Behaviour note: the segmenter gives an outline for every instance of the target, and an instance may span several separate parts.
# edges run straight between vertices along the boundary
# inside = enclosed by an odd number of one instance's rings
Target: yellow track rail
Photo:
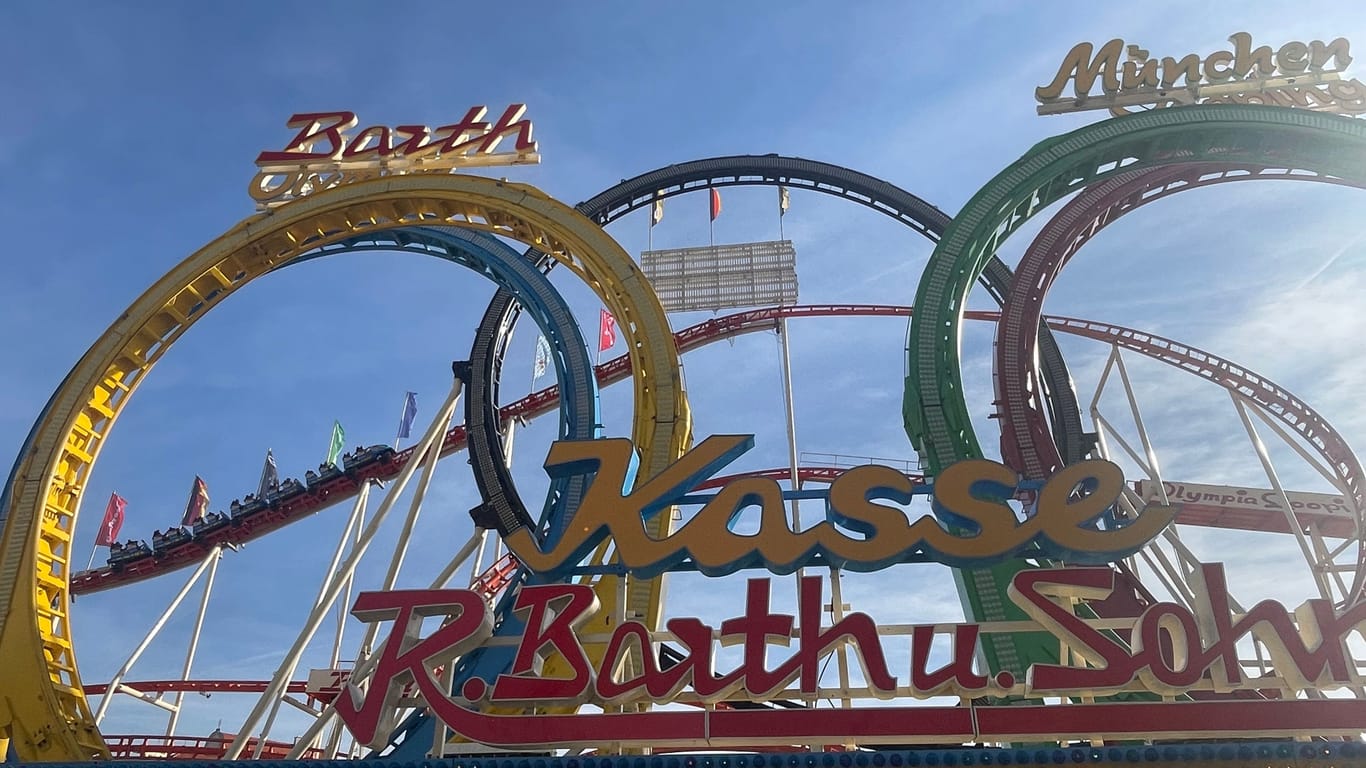
[[[642,451],[639,479],[646,480],[685,452],[691,439],[690,416],[669,323],[654,293],[628,254],[594,222],[532,187],[472,176],[430,175],[379,179],[329,190],[245,220],[186,259],[148,289],[86,352],[55,396],[16,472],[0,552],[0,737],[11,737],[20,759],[34,761],[99,759],[109,756],[82,691],[68,620],[71,543],[84,487],[107,435],[129,398],[161,355],[206,312],[249,281],[313,248],[370,231],[414,225],[461,225],[516,239],[554,256],[593,288],[616,317],[635,370],[634,442]]]

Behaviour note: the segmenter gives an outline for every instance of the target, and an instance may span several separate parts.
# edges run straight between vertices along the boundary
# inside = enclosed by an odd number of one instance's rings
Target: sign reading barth
[[[1096,49],[1089,43],[1079,43],[1068,52],[1050,83],[1035,89],[1039,114],[1054,114],[1108,108],[1113,115],[1126,114],[1131,107],[1158,108],[1201,103],[1234,103],[1275,105],[1354,115],[1366,112],[1366,85],[1355,79],[1344,79],[1345,68],[1352,62],[1349,41],[1340,37],[1326,43],[1320,40],[1286,42],[1274,51],[1269,45],[1254,46],[1251,34],[1241,31],[1229,37],[1234,49],[1215,51],[1204,56],[1194,53],[1154,58],[1147,49],[1115,38]],[[1070,82],[1073,95],[1063,96]],[[1098,80],[1101,93],[1091,93]]]
[[[344,111],[293,114],[286,125],[299,131],[283,150],[261,152],[256,159],[258,170],[248,189],[259,210],[267,210],[308,195],[345,184],[384,176],[426,173],[451,173],[466,168],[539,163],[540,157],[531,121],[523,119],[526,104],[511,104],[493,124],[486,121],[487,106],[471,107],[460,121],[432,129],[424,125],[374,125],[350,134],[359,122],[354,112]],[[512,151],[495,152],[504,139],[510,139]]]

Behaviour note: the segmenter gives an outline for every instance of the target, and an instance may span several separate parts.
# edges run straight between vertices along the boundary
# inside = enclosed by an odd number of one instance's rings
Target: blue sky
[[[960,3],[951,12],[912,3],[602,3],[525,3],[482,17],[465,7],[283,4],[40,5],[8,9],[0,62],[11,76],[0,82],[0,223],[10,235],[0,299],[0,339],[10,363],[0,368],[0,460],[12,460],[44,400],[89,345],[146,288],[191,252],[253,212],[246,190],[257,152],[284,146],[292,112],[352,109],[363,124],[449,123],[474,104],[528,103],[544,164],[504,172],[572,204],[647,169],[714,155],[773,152],[819,159],[882,177],[953,213],[994,174],[1041,139],[1099,119],[1099,113],[1047,118],[1034,115],[1033,88],[1048,81],[1072,44],[1121,37],[1165,56],[1220,49],[1231,32],[1249,30],[1260,45],[1342,36],[1366,46],[1366,13],[1344,3],[1238,4],[1149,3],[1140,11],[1088,4]],[[177,520],[195,474],[207,480],[215,509],[254,489],[265,449],[274,449],[282,475],[300,476],[323,459],[333,418],[345,424],[349,445],[390,442],[405,389],[419,392],[422,425],[447,390],[450,359],[463,359],[493,287],[451,265],[411,255],[353,254],[299,265],[248,286],[196,326],[161,362],[119,421],[90,483],[76,539],[82,565],[110,490],[130,500],[125,536],[144,536]],[[1182,195],[1123,220],[1092,242],[1054,288],[1047,311],[1142,327],[1219,353],[1278,379],[1326,414],[1354,446],[1366,445],[1366,415],[1354,395],[1366,372],[1360,356],[1366,252],[1355,235],[1366,201],[1359,190],[1252,183]],[[899,419],[904,320],[799,322],[792,334],[801,451],[912,459]],[[197,677],[268,678],[300,625],[346,513],[339,506],[225,558]],[[803,302],[910,303],[931,244],[882,216],[826,197],[795,191],[784,231],[797,245]],[[1168,474],[1195,481],[1265,485],[1222,390],[1141,362],[1130,363]],[[786,457],[776,341],[764,333],[696,352],[684,361],[698,432],[755,432],[759,443],[740,468],[779,467]],[[72,619],[85,681],[107,681],[187,573],[79,600]],[[475,493],[464,461],[443,462],[400,583],[423,585],[467,535]],[[1249,598],[1310,596],[1292,545],[1268,537],[1191,532],[1191,539],[1240,569]],[[875,576],[847,580],[846,601],[888,623],[961,618],[945,568],[903,568],[914,588],[893,593]],[[727,189],[717,242],[775,239],[778,225],[772,189]],[[990,327],[970,327],[963,346],[968,400],[990,447]],[[738,577],[717,581],[679,577],[671,587],[670,612],[738,613]],[[706,196],[671,199],[653,245],[678,248],[707,242]],[[518,435],[515,470],[526,499],[545,490],[540,466],[554,427],[542,420]],[[131,678],[166,678],[178,672],[190,616],[178,616]],[[247,704],[220,695],[187,708],[181,733],[236,728]],[[127,699],[112,706],[106,732],[159,732],[164,714]],[[1085,401],[1107,350],[1065,339],[1063,347]],[[529,384],[534,334],[524,328],[514,345],[505,392],[519,397]],[[592,337],[597,300],[566,273],[554,277]],[[609,433],[630,433],[630,392],[617,387],[602,396]],[[609,230],[633,254],[646,247],[647,215],[638,212]],[[1303,467],[1285,466],[1286,484],[1322,491]],[[384,536],[362,575],[377,582],[386,561]],[[1019,258],[1030,232],[1007,245],[1006,261]],[[704,313],[672,317],[676,329],[708,317]]]

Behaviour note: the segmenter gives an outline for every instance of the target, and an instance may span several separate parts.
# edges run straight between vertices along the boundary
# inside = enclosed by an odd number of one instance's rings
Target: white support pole
[[[1100,427],[1107,431],[1125,452],[1150,478],[1155,477],[1156,473],[1123,437],[1115,427],[1101,413],[1097,412],[1092,416]],[[1156,483],[1156,487],[1165,488],[1160,483]],[[1101,435],[1101,430],[1098,429],[1097,434]]]
[[[1350,588],[1342,577],[1343,566],[1338,566],[1330,552],[1316,522],[1306,527],[1311,542],[1326,575],[1331,577],[1337,586],[1340,593],[1345,596],[1349,594]],[[1353,566],[1347,566],[1347,570],[1354,570]]]
[[[1160,468],[1156,454],[1147,432],[1138,403],[1133,391],[1122,356],[1116,347],[1115,356],[1117,369],[1130,406],[1131,411],[1147,460],[1147,467],[1156,486],[1163,487]]]
[[[481,529],[475,526],[474,533],[480,540],[473,559],[470,574],[469,582],[472,587],[478,581],[483,569],[483,560],[490,532],[488,529]]]
[[[316,721],[310,725],[298,739],[294,747],[287,756],[287,759],[298,759],[335,715],[335,703],[326,706]],[[476,532],[462,547],[431,584],[430,589],[443,589],[469,557],[478,543],[479,537]],[[376,648],[374,653],[354,668],[348,682],[359,683],[371,672],[384,648],[385,642],[381,642]]]
[[[364,526],[366,506],[368,502],[368,497],[372,483],[367,481],[361,489],[350,519],[339,541],[336,555],[327,572],[329,577],[335,572],[337,563],[345,545],[353,532],[358,540]],[[337,615],[337,624],[332,651],[329,660],[329,668],[335,670],[339,665],[347,616],[347,608],[350,604],[350,599],[354,581],[354,573],[347,577]]]
[[[314,611],[324,605],[326,596],[331,583],[338,578],[336,570],[353,531],[359,536],[370,486],[367,480],[360,489],[351,514],[320,585],[318,594],[313,605]],[[347,596],[338,612],[337,630],[334,639],[334,659],[330,665],[330,669],[336,669],[346,618],[346,606],[349,602],[349,596],[353,574],[347,574],[344,590]],[[272,704],[252,757],[259,759],[282,703],[288,695],[276,699]],[[331,610],[330,602],[324,610]],[[293,676],[293,668],[288,675]]]
[[[1245,407],[1235,393],[1230,392],[1230,396],[1268,479],[1272,486],[1288,525],[1300,548],[1322,598],[1329,600],[1333,600],[1330,586],[1294,513],[1293,508],[1281,484],[1277,473],[1266,449]]]
[[[1193,609],[1195,598],[1188,585],[1189,576],[1173,564],[1162,549],[1154,543],[1148,546],[1144,551],[1150,551],[1156,558],[1169,577],[1171,581],[1165,584],[1175,597],[1188,609]],[[1178,551],[1177,555],[1180,560],[1180,552]]]
[[[1308,452],[1277,420],[1270,417],[1263,409],[1253,404],[1251,411],[1278,435],[1285,444],[1291,448],[1334,487],[1338,493],[1350,499],[1351,495],[1350,489],[1345,486],[1345,482],[1321,462],[1319,458]]]
[[[289,704],[295,708],[316,718],[320,713],[304,702],[291,695],[286,694],[282,699],[284,702]]]
[[[375,516],[369,523],[341,566],[339,574],[327,585],[321,605],[315,606],[263,695],[254,706],[223,758],[233,760],[240,758],[252,732],[270,707],[282,696],[305,649],[343,588],[347,576],[353,573],[369,544],[377,534],[388,513],[417,469],[419,460],[429,451],[440,452],[439,441],[443,437],[462,390],[462,382],[456,378],[446,401],[386,496]]]
[[[354,583],[354,572],[347,577],[336,619],[336,630],[332,652],[329,658],[329,669],[336,671],[339,667],[345,630],[348,616],[346,608],[351,604],[351,596]],[[338,721],[330,735],[325,749],[329,759],[334,759],[341,736],[341,725]],[[355,536],[357,543],[364,526],[365,510],[361,506],[354,528]],[[366,495],[370,484],[378,484],[378,480],[367,483]],[[349,529],[343,535],[344,540],[350,533]]]
[[[852,708],[852,700],[847,696],[850,688],[848,649],[848,643],[841,643],[836,650],[842,708],[847,709]],[[831,609],[832,627],[845,619],[845,607],[842,596],[842,583],[841,570],[837,568],[830,568],[831,575],[832,597]]]
[[[327,584],[334,576],[350,541],[353,534],[357,532],[358,525],[363,526],[363,517],[369,494],[370,482],[363,483],[357,494],[353,507],[338,541],[328,566],[325,570],[323,580],[313,606],[320,605],[326,592]]]
[[[209,601],[215,581],[216,571],[221,560],[221,545],[214,548],[218,550],[218,556],[213,558],[207,574],[206,581],[193,632],[189,643],[186,657],[181,677],[182,682],[189,680],[191,671],[207,610]],[[180,709],[185,691],[177,691],[174,698],[173,709],[170,716],[166,732],[168,738],[173,736],[178,720]]]
[[[396,583],[414,530],[440,455],[440,450],[428,450],[422,474],[410,504],[409,512],[399,533],[387,572],[380,590],[391,591]],[[368,657],[372,650],[374,640],[380,626],[376,623],[368,624],[357,657]]]
[[[504,421],[503,426],[503,430],[504,438],[502,442],[502,446],[503,456],[506,468],[511,469],[513,458],[513,449],[516,427],[516,418],[509,418]]]
[[[95,715],[95,723],[98,725],[128,672],[159,633],[176,609],[198,580],[221,553],[222,545],[215,545],[194,572],[119,670],[111,681]]]
[[[790,359],[788,320],[787,316],[780,316],[778,330],[781,354],[781,366],[785,407],[785,415],[789,454],[790,486],[793,491],[800,490],[799,471],[799,460],[795,428],[795,410]],[[798,532],[802,531],[799,499],[792,499],[791,505],[792,530]],[[805,574],[803,568],[799,568],[796,573],[799,593],[801,580]]]
[[[1108,357],[1099,379],[1092,399],[1089,405],[1089,409],[1093,414],[1098,412],[1100,399],[1102,395],[1110,374],[1113,369],[1115,359],[1119,353],[1117,345],[1112,345],[1111,353]]]

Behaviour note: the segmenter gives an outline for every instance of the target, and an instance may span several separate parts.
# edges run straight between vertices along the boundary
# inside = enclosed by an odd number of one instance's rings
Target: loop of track
[[[1193,163],[1145,169],[1122,174],[1087,188],[1050,218],[1033,240],[1016,268],[1017,286],[1003,306],[995,348],[995,379],[1000,410],[1002,460],[1030,478],[1045,478],[1075,459],[1064,459],[1046,427],[1042,398],[1033,385],[1037,333],[1046,296],[1055,279],[1079,248],[1124,215],[1176,193],[1236,181],[1271,180],[1305,181],[1359,187],[1354,181],[1292,169],[1229,163]],[[1308,438],[1332,468],[1345,488],[1362,475],[1361,466],[1340,435],[1301,402],[1276,397],[1281,389],[1263,377],[1227,370],[1226,363],[1217,380],[1231,388],[1269,394],[1271,400],[1253,398],[1273,415],[1284,419]],[[1213,378],[1211,368],[1199,366],[1199,375]]]
[[[1244,371],[1246,384],[1239,387],[1245,392],[1265,381],[1241,365],[1209,356],[1180,344],[1133,329],[1092,321],[1050,316],[1046,320],[1054,330],[1121,345],[1228,386],[1230,372]],[[782,318],[855,317],[909,317],[910,307],[883,305],[806,305],[750,310],[713,318],[675,333],[675,341],[680,354],[738,335],[776,330]],[[530,419],[555,411],[561,401],[558,385],[531,394],[500,409],[499,420]],[[357,487],[371,477],[385,479],[397,475],[405,463],[413,458],[409,450],[380,465],[361,469],[353,480]],[[595,376],[603,387],[629,377],[632,365],[626,354],[597,365]],[[365,240],[327,247],[333,249],[361,247],[362,242],[374,242],[378,248],[382,238],[390,238],[391,246],[427,250],[420,239],[402,246],[393,238],[407,236],[406,230],[369,235]],[[799,471],[803,481],[828,482],[843,470],[831,467],[802,467]],[[123,583],[110,580],[118,574],[106,571],[102,580],[73,581],[73,592],[78,594]],[[443,456],[462,449],[466,436],[463,425],[452,428],[443,442]],[[1275,526],[1284,524],[1284,518],[1275,516],[1252,522],[1240,520],[1240,526],[1250,530],[1279,530]],[[969,310],[964,318],[990,322],[999,320],[999,313]],[[1178,520],[1186,524],[1225,526],[1223,521],[1190,518],[1183,514]],[[1292,392],[1276,389],[1276,402],[1294,403],[1301,402]],[[783,468],[757,473],[779,479],[788,477],[790,470]],[[732,477],[715,477],[698,488],[716,487]],[[325,503],[336,503],[351,494],[337,490]],[[1200,368],[1202,363],[1215,361],[1219,371],[1213,372]],[[203,553],[183,557],[183,565],[199,561]],[[87,693],[99,693],[99,685],[87,685]],[[1333,429],[1326,424],[1319,428]]]
[[[315,256],[344,252],[374,250],[398,251],[415,250],[458,263],[490,278],[500,289],[511,291],[521,306],[528,309],[550,347],[550,357],[561,385],[559,439],[587,440],[597,436],[599,420],[597,386],[585,340],[571,310],[544,273],[513,248],[484,233],[453,228],[420,228],[388,230],[320,248]],[[518,527],[536,525],[527,515],[501,455],[491,461],[490,450],[471,448],[470,454],[487,460],[471,462],[474,478],[484,504],[471,512],[476,523],[505,535]],[[488,376],[472,376],[466,390],[466,433],[472,446],[486,439],[486,419],[497,423],[497,415],[482,387]],[[544,512],[555,521],[573,511],[587,479],[579,476],[552,481]],[[309,253],[292,263],[316,257]]]
[[[531,187],[469,176],[445,175],[378,179],[329,190],[244,221],[186,259],[145,292],[84,355],[45,408],[20,455],[0,502],[5,525],[0,551],[0,655],[7,667],[1,725],[9,727],[15,749],[24,760],[82,760],[109,756],[82,692],[68,625],[71,539],[85,482],[114,421],[155,362],[201,316],[247,282],[316,247],[364,233],[406,226],[437,225],[468,227],[518,239],[556,256],[597,290],[618,319],[636,370],[636,440],[654,456],[680,455],[689,439],[690,418],[665,313],[629,256],[594,224]]]
[[[823,162],[772,155],[716,157],[667,166],[623,181],[575,207],[602,226],[655,200],[715,187],[748,185],[785,186],[830,194],[862,204],[897,220],[935,241],[949,223],[949,216],[923,200],[887,182],[855,171]],[[497,408],[498,376],[517,319],[518,305],[511,295],[501,290],[492,300],[476,333],[476,345],[471,354],[475,378],[487,377],[478,387],[490,394],[490,408]],[[1044,329],[1041,347],[1045,360],[1047,402],[1059,429],[1058,442],[1078,452],[1083,436],[1080,414],[1065,365],[1050,334]],[[662,607],[662,579],[634,580],[628,588],[626,610],[650,626],[658,626]],[[477,443],[471,439],[471,462],[491,465],[502,460],[500,422],[488,420]],[[998,260],[981,280],[1000,304],[1009,292],[1010,270]],[[409,737],[410,746],[399,745],[393,755],[417,758],[426,748],[420,746],[428,734],[422,730]],[[654,520],[652,534],[663,538],[672,515],[662,514]],[[533,250],[527,254],[548,270],[555,264]],[[494,510],[500,517],[520,514],[517,510]],[[652,476],[641,469],[640,479]]]
[[[1260,106],[1204,105],[1141,113],[1107,120],[1040,143],[983,187],[951,224],[933,255],[918,287],[915,304],[921,311],[911,319],[908,336],[905,410],[907,434],[932,474],[956,460],[981,456],[963,395],[959,358],[959,316],[973,282],[1004,241],[1034,215],[1062,197],[1110,177],[1148,167],[1203,161],[1275,165],[1334,175],[1359,181],[1366,180],[1366,126],[1351,119],[1318,113]],[[1004,587],[1022,565],[973,570],[965,574],[976,599],[970,602],[972,620],[1002,619]],[[1036,661],[1047,661],[1054,652],[1039,645],[1005,638],[987,647],[989,668],[1019,670]],[[1350,594],[1359,596],[1362,586],[1360,568]]]

